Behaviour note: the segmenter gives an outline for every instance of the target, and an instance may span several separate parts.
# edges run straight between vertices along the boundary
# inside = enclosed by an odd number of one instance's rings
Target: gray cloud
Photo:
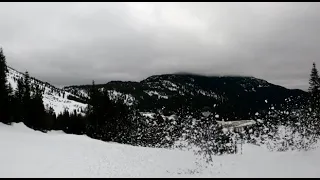
[[[154,74],[188,71],[197,73],[226,75],[230,74],[255,76],[286,87],[307,89],[310,70],[313,60],[320,65],[320,3],[315,3],[0,3],[0,44],[3,48],[9,65],[21,71],[28,70],[33,76],[56,85],[89,84],[93,78],[99,83],[104,83],[110,80],[140,80]]]

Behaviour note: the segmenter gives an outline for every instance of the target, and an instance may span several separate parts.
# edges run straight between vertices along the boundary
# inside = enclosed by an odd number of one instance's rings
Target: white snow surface
[[[155,113],[147,112],[140,112],[141,115],[152,119],[155,117]]]
[[[224,127],[243,127],[252,125],[256,123],[256,121],[254,120],[241,120],[237,121],[217,121],[217,123],[222,125]]]
[[[159,94],[157,91],[145,91],[149,96],[153,96],[154,95],[158,96],[158,99],[162,98],[167,99],[168,99],[168,96]]]
[[[128,94],[124,94],[120,92],[118,92],[114,90],[108,90],[109,96],[111,100],[117,100],[117,98],[124,97],[124,99],[123,99],[125,104],[129,106],[132,106],[134,104],[135,100],[135,99],[132,95]],[[101,87],[100,91],[102,89]]]
[[[86,136],[72,135],[65,134],[60,131],[54,131],[46,133],[42,133],[28,128],[22,123],[14,124],[10,126],[0,123],[0,177],[68,177],[100,177],[104,178],[111,177],[240,177],[320,177],[320,148],[306,152],[271,152],[264,148],[251,145],[244,145],[242,154],[218,156],[214,158],[213,166],[203,167],[197,166],[196,162],[203,163],[190,151],[184,151],[176,149],[172,150],[140,147],[136,147],[114,143],[109,143],[91,139]],[[200,173],[191,173],[196,170]]]

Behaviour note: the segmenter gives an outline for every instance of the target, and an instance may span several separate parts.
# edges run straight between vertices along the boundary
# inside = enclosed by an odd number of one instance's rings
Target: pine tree
[[[320,93],[319,95],[320,89],[320,80],[317,68],[315,63],[313,63],[313,66],[311,72],[309,81],[309,85],[310,85],[308,90],[310,94],[311,98],[311,106],[313,110],[319,110],[320,100]]]
[[[31,118],[31,113],[30,113],[32,108],[31,101],[31,94],[30,81],[30,77],[28,72],[26,72],[25,75],[23,85],[23,91],[24,93],[22,98],[23,106],[23,122],[27,125],[31,125],[31,123],[30,121],[32,117]]]
[[[28,71],[25,72],[24,84],[23,82],[24,88],[24,95],[23,97],[25,100],[26,101],[30,100],[31,94],[30,78]]]
[[[95,83],[96,82],[92,81],[92,84],[88,94],[89,94],[89,98],[87,112],[86,111],[88,121],[87,128],[86,126],[87,135],[90,137],[96,138],[97,137],[98,115],[98,111],[97,113],[98,105],[98,97],[97,97],[99,92],[95,85]]]
[[[15,93],[15,97],[16,97],[18,101],[22,103],[23,102],[24,90],[24,85],[23,78],[21,78],[17,80],[17,89]]]
[[[37,130],[44,130],[46,125],[45,120],[45,108],[43,104],[42,95],[42,93],[38,86],[36,86],[34,90],[34,93],[30,101],[30,106],[32,107],[28,110],[30,110],[30,117],[29,122],[31,126],[32,127]]]
[[[14,118],[15,122],[23,122],[24,114],[23,98],[24,94],[24,83],[23,78],[21,78],[17,80],[17,90],[15,92],[13,100],[14,100],[14,106],[13,108],[15,109]]]
[[[9,95],[7,82],[7,78],[6,76],[8,71],[6,61],[6,57],[4,56],[2,48],[0,48],[0,122],[9,123],[9,108],[8,110],[9,104]]]
[[[45,115],[44,124],[44,129],[47,130],[51,130],[55,128],[54,125],[55,127],[56,119],[56,115],[53,108],[51,107],[47,107]]]
[[[313,63],[313,67],[312,67],[310,76],[309,83],[310,86],[308,90],[312,93],[312,92],[316,92],[319,91],[319,76],[318,71],[316,67],[316,65],[317,64]]]

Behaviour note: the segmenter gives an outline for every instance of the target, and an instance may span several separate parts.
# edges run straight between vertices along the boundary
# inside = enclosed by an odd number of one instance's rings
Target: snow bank
[[[266,149],[250,145],[244,145],[243,150],[243,154],[218,156],[214,157],[213,165],[205,168],[200,160],[189,151],[136,147],[114,143],[108,143],[88,138],[87,136],[69,135],[65,134],[60,131],[57,132],[53,131],[46,134],[29,129],[25,125],[21,123],[10,126],[6,125],[0,123],[0,177],[112,177],[320,177],[320,160],[320,150],[318,149],[306,152],[270,152]]]

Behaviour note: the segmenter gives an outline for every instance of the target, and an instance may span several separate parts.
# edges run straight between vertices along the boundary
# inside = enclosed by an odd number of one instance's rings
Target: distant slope
[[[43,100],[44,104],[46,108],[51,107],[53,108],[56,114],[60,113],[64,111],[64,109],[68,110],[70,112],[74,112],[75,109],[77,113],[81,113],[81,111],[85,109],[87,105],[83,103],[68,99],[68,96],[76,96],[62,89],[57,88],[48,83],[40,81],[41,80],[36,79],[33,77],[31,77],[31,86],[38,86],[42,89],[44,89]],[[24,77],[24,73],[22,73],[10,67],[7,67],[9,71],[7,75],[7,79],[9,83],[13,89],[14,91],[17,87],[17,80],[22,77]]]
[[[285,99],[290,97],[298,101],[299,99],[307,96],[307,93],[301,90],[293,90],[272,84],[264,80],[252,77],[222,76],[206,76],[183,73],[178,74],[173,74],[155,75],[139,82],[130,82],[112,81],[105,84],[95,85],[100,89],[104,88],[108,89],[113,99],[124,97],[127,104],[144,112],[163,110],[171,112],[176,111],[180,108],[184,108],[193,111],[198,111],[205,107],[209,107],[209,109],[221,115],[220,118],[237,119],[250,118],[255,112],[266,109],[272,105],[279,106],[284,103]],[[87,97],[87,93],[91,85],[83,85],[81,86],[72,86],[64,87],[65,90],[78,96]]]

